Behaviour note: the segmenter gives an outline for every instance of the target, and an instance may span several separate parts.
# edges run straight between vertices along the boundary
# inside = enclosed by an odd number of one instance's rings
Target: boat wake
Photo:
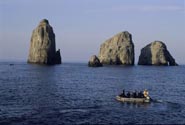
[[[165,101],[156,99],[151,99],[151,102],[158,103],[163,103]]]
[[[170,108],[170,110],[176,110],[174,111],[181,110],[182,105],[176,102],[165,101],[165,100],[152,99],[151,103],[152,102],[153,103],[157,103],[161,105],[166,106],[166,108]]]

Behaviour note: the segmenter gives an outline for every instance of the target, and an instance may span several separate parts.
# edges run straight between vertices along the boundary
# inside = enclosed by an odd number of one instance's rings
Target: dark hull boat
[[[149,98],[132,98],[131,96],[131,98],[119,96],[116,96],[116,100],[120,101],[121,102],[125,102],[138,103],[147,103],[151,102],[151,99]]]

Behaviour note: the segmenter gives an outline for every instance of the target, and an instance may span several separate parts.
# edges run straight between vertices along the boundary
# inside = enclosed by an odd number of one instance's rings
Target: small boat
[[[138,103],[147,103],[151,102],[151,99],[149,98],[131,98],[133,97],[127,98],[129,97],[116,96],[116,100],[120,101],[121,102],[125,102]]]

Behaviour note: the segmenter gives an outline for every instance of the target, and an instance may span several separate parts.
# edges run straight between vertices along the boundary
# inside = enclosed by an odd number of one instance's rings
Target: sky
[[[166,44],[169,51],[179,64],[185,64],[185,0],[0,0],[0,61],[5,60],[27,61],[29,50],[31,35],[34,28],[36,28],[40,21],[45,18],[49,20],[50,25],[53,27],[56,38],[56,49],[61,48],[62,62],[88,62],[90,56],[95,54],[98,55],[101,43],[118,33],[123,31],[127,31],[131,33],[135,47],[135,64],[137,64],[141,49],[148,44],[156,40],[162,41]]]

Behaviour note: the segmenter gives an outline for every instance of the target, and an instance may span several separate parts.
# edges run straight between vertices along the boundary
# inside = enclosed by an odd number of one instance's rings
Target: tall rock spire
[[[61,64],[61,59],[60,50],[56,51],[55,39],[55,35],[53,31],[53,29],[50,25],[48,20],[47,19],[43,19],[36,28],[36,29],[33,30],[30,43],[30,48],[29,52],[28,61],[26,62],[30,63],[45,64],[50,65],[57,64]]]

